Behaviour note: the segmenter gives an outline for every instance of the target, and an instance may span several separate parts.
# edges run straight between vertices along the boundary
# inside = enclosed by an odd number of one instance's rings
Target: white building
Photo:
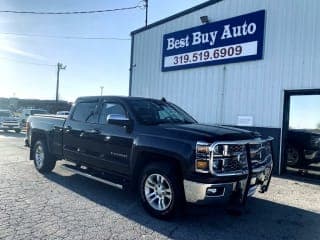
[[[285,136],[288,126],[290,96],[297,94],[320,94],[320,35],[319,31],[320,15],[320,0],[303,1],[299,0],[212,0],[132,32],[132,42],[130,88],[130,95],[157,98],[164,97],[182,107],[201,123],[241,126],[258,131],[265,135],[272,135],[275,139],[274,144],[277,162],[277,171],[280,173],[284,166],[281,147],[284,143],[281,136]]]

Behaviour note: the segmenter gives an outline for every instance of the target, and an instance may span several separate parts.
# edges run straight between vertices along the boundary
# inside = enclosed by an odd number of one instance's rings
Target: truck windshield
[[[11,117],[12,116],[10,112],[8,111],[0,111],[0,117]]]
[[[193,118],[180,108],[173,104],[164,101],[147,99],[138,100],[129,100],[129,104],[138,121],[143,124],[148,125],[155,125],[165,123],[176,123],[180,124],[182,123],[186,124],[197,123]]]

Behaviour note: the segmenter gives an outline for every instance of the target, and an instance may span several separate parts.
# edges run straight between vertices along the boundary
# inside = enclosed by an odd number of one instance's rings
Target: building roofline
[[[131,32],[131,36],[132,35],[145,31],[154,27],[157,26],[161,25],[165,23],[173,20],[188,14],[206,7],[217,3],[222,1],[224,0],[210,0],[195,6],[173,15],[150,24],[149,25],[135,30]]]

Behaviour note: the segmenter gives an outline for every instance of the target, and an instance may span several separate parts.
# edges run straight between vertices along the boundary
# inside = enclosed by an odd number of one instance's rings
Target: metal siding
[[[159,98],[164,97],[182,107],[202,123],[217,123],[237,125],[237,115],[252,115],[254,119],[254,125],[261,127],[271,127],[282,128],[283,89],[299,89],[320,88],[320,58],[319,33],[317,25],[320,21],[320,1],[316,0],[301,1],[297,0],[284,0],[280,1],[272,0],[225,0],[220,2],[134,35],[133,58],[132,86],[132,96],[141,96]],[[216,21],[255,11],[266,9],[266,24],[263,60],[208,67],[204,67],[168,72],[161,72],[162,52],[162,40],[164,34],[200,25],[200,16],[208,15],[210,21]]]

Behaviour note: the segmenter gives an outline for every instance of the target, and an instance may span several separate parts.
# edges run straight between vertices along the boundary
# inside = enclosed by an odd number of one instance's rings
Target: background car
[[[288,134],[287,141],[288,145],[286,153],[287,155],[287,165],[291,167],[306,167],[312,163],[320,161],[320,130],[300,129],[289,129]]]
[[[67,115],[65,116],[69,115],[69,111],[59,111],[55,114],[58,115]]]
[[[21,131],[21,127],[18,118],[14,117],[10,110],[0,110],[0,130],[8,131],[9,130],[13,130],[18,133],[22,132]]]

